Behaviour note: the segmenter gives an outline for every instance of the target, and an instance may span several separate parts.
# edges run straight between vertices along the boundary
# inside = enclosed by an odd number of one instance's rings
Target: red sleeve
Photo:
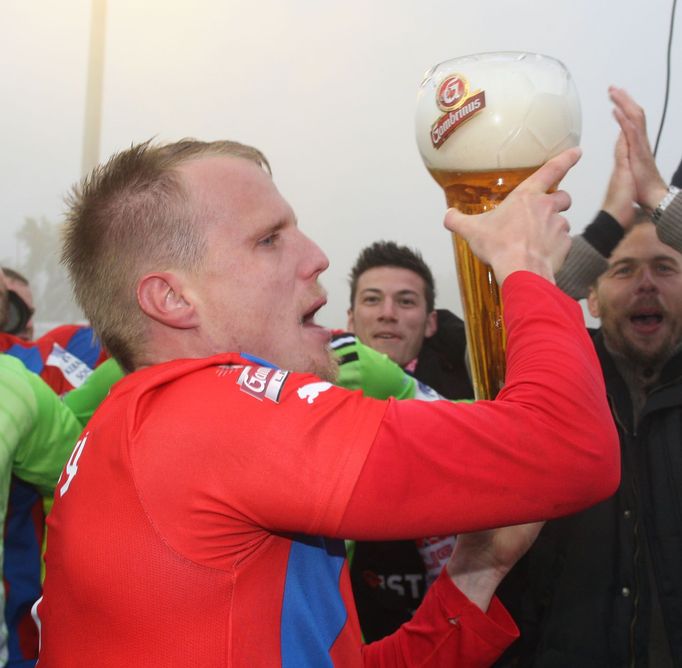
[[[507,278],[503,287],[508,341],[507,383],[496,400],[454,405],[446,402],[392,401],[361,473],[339,531],[350,539],[387,539],[464,532],[566,515],[593,504],[613,493],[619,481],[618,438],[608,406],[600,367],[577,304],[545,280],[522,271]]]
[[[487,613],[483,612],[457,589],[444,570],[429,590],[413,618],[392,635],[363,647],[364,666],[390,668],[418,666],[429,668],[460,666],[471,668],[490,666],[518,636],[518,631],[512,619],[497,599],[493,599]]]

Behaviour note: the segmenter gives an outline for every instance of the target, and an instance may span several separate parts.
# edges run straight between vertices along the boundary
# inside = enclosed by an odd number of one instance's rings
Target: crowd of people
[[[506,385],[493,401],[472,401],[463,322],[436,305],[436,285],[419,252],[386,240],[363,249],[351,271],[347,328],[332,333],[314,321],[326,298],[319,279],[329,263],[323,251],[299,230],[292,209],[275,187],[266,156],[253,147],[229,141],[138,145],[115,155],[74,189],[67,211],[62,258],[89,326],[64,325],[33,341],[33,304],[28,279],[8,268],[0,272],[0,432],[5,452],[0,478],[0,513],[4,521],[5,622],[0,637],[0,665],[55,667],[88,666],[573,666],[682,666],[681,507],[677,500],[682,468],[682,166],[669,186],[660,174],[648,143],[644,112],[623,89],[609,90],[620,131],[609,188],[600,213],[581,235],[570,239],[565,217],[571,197],[555,187],[581,156],[572,148],[544,164],[492,211],[472,217],[450,209],[444,219],[494,271],[502,290],[508,341]],[[585,298],[601,327],[587,331],[577,300]],[[41,583],[41,554],[45,541],[45,578]]]

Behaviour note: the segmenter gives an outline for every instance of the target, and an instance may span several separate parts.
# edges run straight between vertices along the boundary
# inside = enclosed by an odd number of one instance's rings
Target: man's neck
[[[614,348],[606,336],[604,336],[604,345],[612,357],[619,371],[630,385],[634,385],[645,391],[653,387],[658,381],[661,375],[662,370],[671,358],[682,351],[682,341],[678,342],[677,346],[661,361],[656,361],[652,362],[634,359],[631,355],[622,353]]]
[[[648,395],[659,382],[663,368],[674,355],[682,350],[682,340],[664,361],[654,364],[632,359],[632,357],[617,351],[612,348],[605,336],[604,344],[611,356],[617,369],[628,387],[632,403],[635,422],[636,421],[646,401]]]

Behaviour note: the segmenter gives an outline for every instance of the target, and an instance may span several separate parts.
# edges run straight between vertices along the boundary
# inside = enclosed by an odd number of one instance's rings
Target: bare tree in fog
[[[17,256],[21,259],[19,266],[11,262],[6,263],[18,270],[28,278],[31,284],[37,312],[36,323],[49,323],[50,326],[81,321],[84,317],[73,300],[70,286],[65,270],[59,263],[60,236],[59,226],[43,217],[39,219],[28,217],[16,234],[17,244],[20,249]]]

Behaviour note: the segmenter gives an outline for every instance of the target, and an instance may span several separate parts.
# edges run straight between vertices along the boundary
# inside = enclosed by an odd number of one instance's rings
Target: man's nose
[[[645,292],[657,291],[658,288],[655,279],[654,275],[649,267],[643,267],[640,271],[638,278],[637,289],[638,291]]]
[[[306,243],[303,252],[303,271],[306,277],[311,276],[316,278],[328,268],[329,264],[329,259],[319,246],[308,237],[304,235]]]
[[[388,297],[382,300],[380,308],[379,317],[382,320],[397,320],[397,316],[395,304],[395,301]]]

